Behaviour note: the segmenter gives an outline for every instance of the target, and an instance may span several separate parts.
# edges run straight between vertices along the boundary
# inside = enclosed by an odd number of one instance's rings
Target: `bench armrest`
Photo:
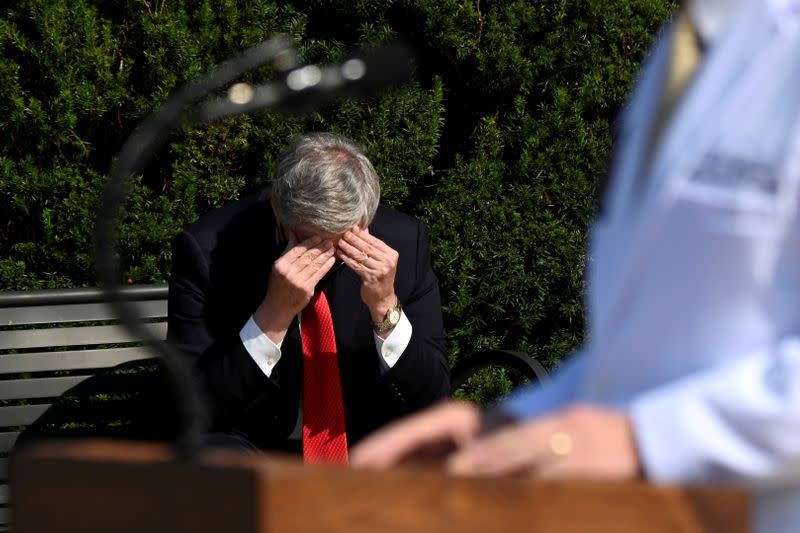
[[[500,367],[518,371],[533,383],[541,383],[548,380],[549,376],[543,365],[529,355],[523,352],[501,349],[489,349],[472,353],[469,357],[455,365],[451,371],[451,394],[454,392],[481,369],[493,367]]]

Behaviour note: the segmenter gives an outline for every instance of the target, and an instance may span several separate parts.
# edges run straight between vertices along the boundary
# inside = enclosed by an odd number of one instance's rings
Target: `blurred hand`
[[[384,469],[406,461],[438,458],[448,473],[466,476],[495,476],[516,474],[541,479],[581,478],[588,479],[628,480],[641,477],[641,468],[630,423],[625,414],[608,409],[577,405],[552,415],[532,420],[505,425],[490,433],[481,434],[481,413],[477,407],[451,400],[396,422],[364,439],[351,451],[350,462],[353,467]]]
[[[362,299],[369,309],[374,322],[378,322],[384,319],[387,311],[397,303],[394,284],[399,254],[381,240],[371,235],[368,230],[356,226],[344,233],[338,244],[337,257],[343,261],[355,272],[360,276],[362,283],[360,292]]]
[[[390,424],[363,440],[351,450],[349,461],[351,466],[356,467],[384,469],[405,461],[440,460],[456,450],[465,446],[477,435],[480,426],[481,412],[475,405],[449,400],[428,409]]]
[[[276,343],[282,340],[292,320],[308,303],[313,295],[315,286],[332,267],[335,262],[333,243],[315,235],[298,244],[294,232],[287,231],[288,244],[283,254],[273,265],[266,294],[264,299],[254,315],[256,322],[262,331]]]
[[[590,406],[577,405],[551,415],[503,427],[497,431],[472,441],[448,457],[445,464],[446,471],[459,475],[489,475],[520,474],[542,479],[582,478],[588,479],[627,480],[641,477],[641,468],[631,425],[625,413],[609,409]]]

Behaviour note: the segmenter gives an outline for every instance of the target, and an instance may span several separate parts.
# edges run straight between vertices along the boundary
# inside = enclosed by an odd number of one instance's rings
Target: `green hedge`
[[[169,237],[198,215],[268,183],[273,158],[293,134],[311,129],[342,132],[363,143],[383,178],[384,201],[424,220],[430,225],[435,267],[441,281],[452,363],[477,348],[502,347],[529,351],[551,366],[581,341],[585,232],[593,214],[596,183],[604,170],[610,145],[609,127],[629,91],[635,70],[661,21],[675,8],[675,0],[527,0],[470,1],[444,0],[181,0],[18,0],[2,8],[0,35],[0,290],[93,285],[91,242],[97,199],[111,160],[135,125],[180,85],[240,51],[280,32],[289,35],[305,62],[334,62],[356,47],[402,37],[413,45],[418,59],[414,83],[363,101],[331,105],[308,117],[270,114],[242,117],[211,126],[192,127],[174,136],[133,185],[118,242],[126,276],[140,283],[165,281],[169,274]],[[269,79],[268,68],[250,75],[251,80]]]

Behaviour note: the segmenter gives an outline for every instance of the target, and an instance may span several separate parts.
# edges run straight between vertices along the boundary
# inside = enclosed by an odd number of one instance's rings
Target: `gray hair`
[[[282,224],[289,229],[303,223],[314,229],[336,234],[341,233],[357,224],[365,228],[373,219],[380,199],[379,177],[371,163],[354,142],[342,136],[329,133],[311,133],[299,137],[282,153],[276,164],[271,193],[275,208]]]

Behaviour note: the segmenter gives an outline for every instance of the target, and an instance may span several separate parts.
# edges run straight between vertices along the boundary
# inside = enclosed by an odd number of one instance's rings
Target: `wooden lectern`
[[[224,451],[208,451],[194,464],[178,464],[171,461],[171,450],[163,445],[108,441],[45,442],[27,448],[13,457],[10,472],[11,523],[14,533],[55,532],[106,533],[212,532],[241,533],[348,532],[390,533],[497,532],[510,533],[746,533],[748,529],[747,499],[743,493],[730,489],[656,487],[642,483],[567,482],[534,482],[518,479],[457,479],[432,469],[408,467],[380,473],[325,466],[305,466],[295,458]]]

